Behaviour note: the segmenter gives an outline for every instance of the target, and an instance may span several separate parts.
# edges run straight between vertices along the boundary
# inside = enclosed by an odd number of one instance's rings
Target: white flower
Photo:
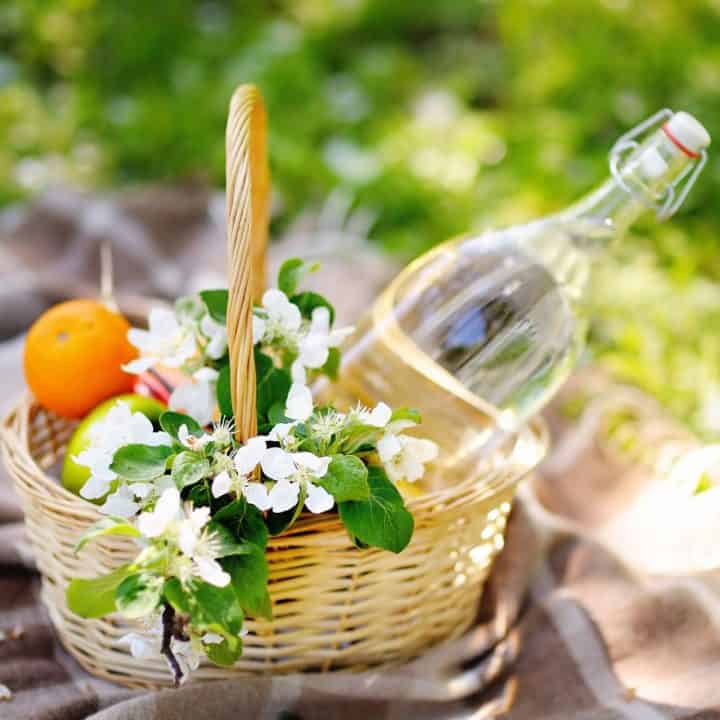
[[[227,447],[232,443],[232,432],[233,421],[223,418],[214,426],[212,433],[203,433],[199,436],[191,433],[186,424],[182,424],[178,431],[178,439],[181,444],[187,448],[194,451],[199,451],[211,442],[222,448]]]
[[[294,345],[297,341],[296,335],[301,326],[302,320],[299,308],[294,304],[290,302],[285,293],[277,289],[268,289],[264,294],[262,300],[262,308],[256,309],[253,318],[253,335],[254,343],[262,342],[271,343],[275,341],[283,342]]]
[[[168,404],[171,410],[183,411],[192,417],[201,425],[207,425],[212,421],[216,407],[216,387],[218,372],[211,368],[205,367],[196,371],[193,375],[193,382],[184,383],[174,389],[170,396]]]
[[[137,633],[133,632],[122,636],[117,641],[117,645],[124,645],[129,648],[133,658],[144,660],[160,656],[161,642],[160,638],[149,634]]]
[[[384,436],[378,441],[377,450],[389,478],[394,482],[404,480],[410,482],[415,482],[423,476],[425,471],[424,464],[434,460],[438,454],[438,447],[433,441],[402,435],[397,435],[392,432],[386,432]]]
[[[720,444],[714,444],[695,449],[685,453],[673,464],[669,474],[669,480],[684,491],[691,495],[700,492],[720,487]]]
[[[207,336],[208,342],[204,350],[206,355],[213,359],[218,359],[222,357],[227,349],[227,332],[225,326],[214,321],[209,315],[205,315],[200,322],[200,329],[203,335]]]
[[[170,367],[179,367],[196,354],[198,350],[194,332],[191,327],[179,323],[173,311],[162,308],[153,308],[150,312],[148,320],[149,330],[133,328],[128,331],[128,338],[131,343],[140,350],[141,357],[123,366],[127,372],[137,374],[141,373],[153,366],[160,364]]]
[[[214,478],[211,488],[212,493],[215,498],[220,497],[232,491],[237,495],[243,494],[247,501],[262,511],[268,510],[271,506],[267,489],[263,483],[251,481],[250,477],[266,452],[266,443],[263,437],[250,438],[235,454],[234,458],[235,478],[229,471],[222,471]]]
[[[118,477],[110,468],[115,452],[120,448],[128,444],[163,445],[171,445],[171,438],[164,432],[155,432],[151,421],[141,412],[132,413],[128,404],[119,400],[108,412],[104,418],[92,425],[89,431],[90,443],[86,449],[73,459],[78,464],[90,468],[91,476],[80,491],[81,496],[88,499],[100,498],[107,494],[113,481]]]
[[[327,491],[312,481],[324,478],[331,460],[331,457],[319,457],[309,452],[289,453],[281,448],[270,448],[263,456],[261,463],[264,474],[277,482],[269,492],[269,499],[273,512],[280,513],[290,509],[297,505],[301,487],[305,490],[305,507],[313,513],[325,512],[333,507],[334,499]]]
[[[312,319],[308,331],[298,339],[298,356],[293,363],[291,371],[294,382],[305,384],[306,380],[305,368],[318,369],[323,367],[328,360],[330,348],[338,346],[347,336],[353,332],[354,328],[348,327],[330,331],[330,313],[327,307],[321,306],[315,308],[312,313]]]
[[[311,422],[311,434],[316,440],[331,441],[332,437],[344,429],[348,420],[348,416],[333,410],[328,410],[314,415]]]
[[[385,428],[391,420],[392,412],[391,408],[384,403],[380,402],[376,406],[372,411],[360,405],[352,411],[352,414],[360,420],[364,424],[379,428]]]
[[[145,660],[161,657],[162,639],[162,623],[159,615],[153,617],[153,622],[146,622],[146,632],[132,632],[122,636],[116,641],[117,645],[128,647],[133,658]],[[191,642],[181,641],[173,637],[171,641],[171,649],[177,660],[182,673],[181,683],[185,681],[192,670],[196,670],[199,666],[199,656],[195,651]]]
[[[210,519],[210,508],[206,507],[193,508],[191,502],[182,506],[179,491],[175,488],[170,488],[164,491],[153,510],[141,514],[137,521],[137,527],[141,534],[149,538],[163,537],[179,549],[181,556],[171,563],[171,573],[186,582],[192,574],[207,582],[222,588],[230,582],[230,576],[215,559],[219,557],[221,541],[216,534],[207,530],[206,526]]]
[[[198,436],[191,434],[186,424],[182,424],[178,430],[178,439],[181,444],[191,450],[199,450],[212,441],[212,437],[210,434],[204,433],[200,436]]]
[[[311,391],[308,387],[299,383],[293,383],[288,394],[286,402],[285,415],[292,420],[303,421],[309,418],[313,411],[313,403]]]
[[[128,518],[134,516],[142,506],[135,501],[135,493],[131,490],[129,486],[123,484],[119,486],[115,492],[107,496],[105,503],[100,507],[100,511],[105,514]]]

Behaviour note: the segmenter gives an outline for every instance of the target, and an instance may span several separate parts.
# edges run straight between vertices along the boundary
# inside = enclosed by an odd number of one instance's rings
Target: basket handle
[[[237,439],[244,441],[256,434],[256,383],[253,347],[252,314],[253,302],[261,298],[265,277],[265,254],[267,245],[270,184],[266,147],[267,124],[265,107],[259,91],[254,85],[244,84],[235,90],[230,103],[226,134],[226,203],[229,285],[227,315],[227,327],[230,368],[230,386]]]

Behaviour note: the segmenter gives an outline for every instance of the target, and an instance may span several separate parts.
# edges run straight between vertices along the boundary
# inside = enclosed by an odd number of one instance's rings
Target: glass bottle
[[[594,257],[648,209],[654,209],[661,221],[678,209],[703,166],[710,137],[702,125],[687,113],[663,110],[620,138],[610,153],[611,177],[575,204],[558,213],[533,222],[451,240],[425,254],[406,267],[376,300],[344,347],[339,383],[330,390],[321,380],[314,388],[316,395],[330,399],[341,408],[359,401],[370,406],[381,400],[391,405],[418,408],[423,418],[422,435],[434,439],[442,448],[431,485],[448,481],[448,474],[471,472],[490,449],[540,410],[568,377],[584,345],[587,321],[583,298]]]

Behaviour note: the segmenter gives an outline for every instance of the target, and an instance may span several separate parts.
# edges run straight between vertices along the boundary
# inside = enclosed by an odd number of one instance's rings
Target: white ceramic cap
[[[711,140],[710,136],[707,130],[696,118],[689,114],[681,111],[674,114],[670,120],[665,124],[664,129],[669,138],[673,141],[678,148],[688,154],[697,155],[710,144]]]

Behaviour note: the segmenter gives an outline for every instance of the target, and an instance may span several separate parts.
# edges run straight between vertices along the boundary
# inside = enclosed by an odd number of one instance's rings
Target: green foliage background
[[[337,186],[347,188],[356,202],[378,214],[371,236],[389,250],[411,256],[461,231],[490,224],[515,222],[565,205],[607,174],[607,149],[619,134],[662,106],[694,112],[720,138],[720,2],[716,0],[565,0],[484,2],[471,0],[298,0],[194,2],[190,0],[17,0],[0,5],[0,202],[15,200],[58,180],[92,187],[201,175],[220,186],[223,181],[223,133],[228,97],[238,81],[251,80],[261,85],[269,109],[271,162],[278,199],[276,230]],[[681,417],[711,436],[720,430],[720,350],[718,343],[720,256],[718,248],[720,164],[712,152],[709,165],[682,213],[662,227],[648,222],[618,250],[601,274],[593,301],[597,306],[592,351],[621,374],[652,390]]]

